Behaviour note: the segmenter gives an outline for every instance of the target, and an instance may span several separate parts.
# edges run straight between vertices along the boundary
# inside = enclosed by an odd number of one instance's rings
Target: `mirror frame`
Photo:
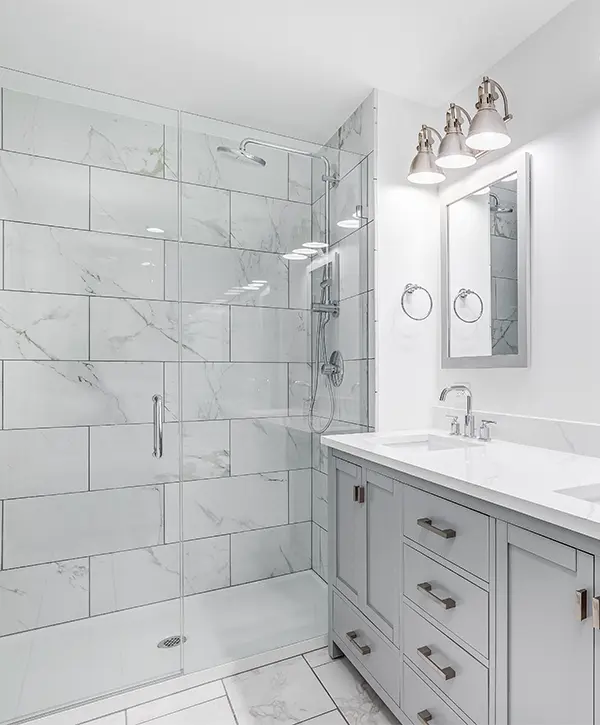
[[[440,193],[441,207],[441,321],[442,369],[450,369],[528,367],[530,334],[529,322],[530,292],[531,200],[531,154],[524,152],[519,152],[498,160],[478,169]],[[449,301],[449,218],[448,207],[487,186],[491,185],[517,172],[517,196],[518,304],[518,353],[514,355],[500,355],[461,357],[450,357],[450,325],[451,305]]]

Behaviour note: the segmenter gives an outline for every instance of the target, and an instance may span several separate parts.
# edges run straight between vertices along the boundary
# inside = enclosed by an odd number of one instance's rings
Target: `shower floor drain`
[[[162,640],[158,643],[157,647],[163,649],[167,649],[179,646],[187,641],[187,638],[178,635],[174,636],[168,637]]]

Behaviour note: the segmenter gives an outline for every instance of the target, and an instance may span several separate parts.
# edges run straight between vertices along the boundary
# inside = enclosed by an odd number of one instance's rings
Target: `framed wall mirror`
[[[441,193],[442,211],[442,368],[478,368],[527,367],[529,339],[530,219],[530,154],[520,153],[502,159],[479,169]]]

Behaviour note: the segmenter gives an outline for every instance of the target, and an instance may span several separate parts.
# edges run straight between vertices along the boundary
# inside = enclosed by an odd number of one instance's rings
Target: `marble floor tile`
[[[337,709],[334,711],[330,712],[311,720],[307,725],[347,725],[347,722]]]
[[[334,704],[302,656],[261,668],[226,679],[224,683],[235,713],[239,725],[252,725],[259,722],[265,725],[283,725],[304,721],[334,709]]]
[[[304,657],[307,662],[313,669],[322,665],[331,663],[332,661],[329,655],[328,647],[323,647],[323,648],[306,653]]]
[[[315,673],[318,677],[350,725],[398,725],[398,722],[372,689],[348,661],[344,658],[316,668]]]

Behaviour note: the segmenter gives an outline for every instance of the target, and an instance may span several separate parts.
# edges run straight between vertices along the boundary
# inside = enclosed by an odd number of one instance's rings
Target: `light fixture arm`
[[[441,145],[442,137],[440,133],[433,127],[423,124],[422,127],[421,132],[423,135],[424,140],[429,142],[429,136],[428,132],[432,132],[436,135]]]
[[[465,117],[470,125],[472,122],[472,118],[470,114],[461,106],[457,104],[451,103],[450,106],[455,108],[459,110]]]
[[[506,121],[512,120],[513,116],[509,111],[509,104],[507,95],[501,84],[494,80],[484,75],[480,88],[484,95],[490,93],[495,96],[495,91],[498,91],[502,99],[504,108],[504,113],[503,120]],[[480,103],[482,99],[482,95],[480,93]],[[476,106],[479,107],[479,102]]]

